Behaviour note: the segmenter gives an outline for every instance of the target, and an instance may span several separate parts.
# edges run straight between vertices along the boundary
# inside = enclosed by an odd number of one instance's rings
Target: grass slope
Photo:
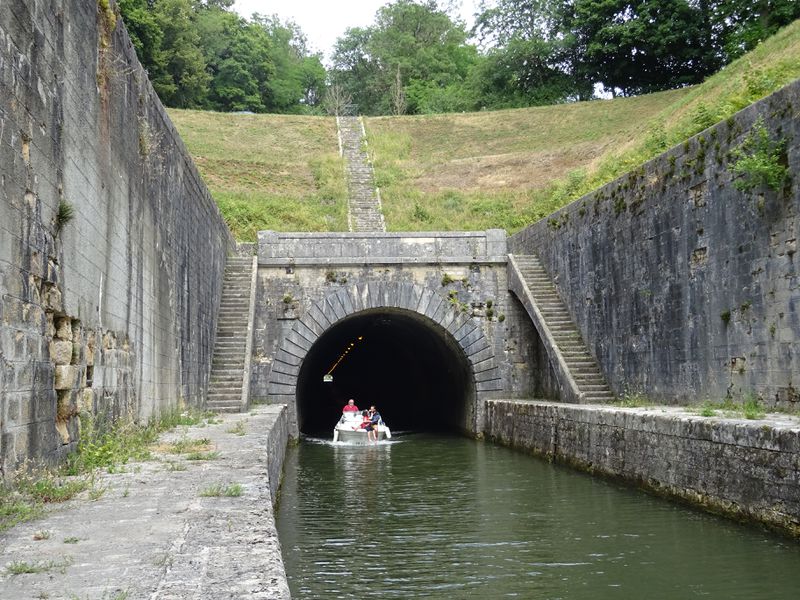
[[[545,216],[582,195],[610,181],[673,146],[800,77],[800,21],[796,21],[700,85],[684,89],[637,97],[504,111],[426,116],[369,118],[366,122],[369,144],[387,223],[391,230],[452,230],[503,227],[512,232]]]
[[[169,114],[194,159],[201,174],[235,237],[240,240],[255,241],[257,231],[268,229],[284,231],[347,231],[347,195],[343,161],[339,156],[336,124],[333,118],[282,115],[253,115],[170,109]]]
[[[674,145],[800,77],[800,21],[795,22],[699,86],[637,97],[492,112],[421,116],[368,118],[365,125],[388,228],[395,231],[470,230],[501,227],[513,232],[632,169]],[[310,231],[347,231],[346,185],[334,118],[277,115],[251,115],[174,110],[168,111],[236,238],[254,241],[257,230]]]

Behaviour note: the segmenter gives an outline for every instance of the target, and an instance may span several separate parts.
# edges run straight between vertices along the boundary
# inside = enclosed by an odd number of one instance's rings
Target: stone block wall
[[[270,393],[272,380],[283,381],[282,374],[272,372],[277,359],[280,364],[282,342],[292,338],[297,322],[314,313],[326,297],[366,298],[370,308],[381,306],[380,296],[388,307],[401,307],[408,303],[401,296],[412,288],[425,291],[432,299],[427,305],[436,308],[435,297],[440,300],[434,320],[453,305],[463,310],[463,318],[478,326],[473,336],[480,334],[489,344],[485,354],[492,357],[497,370],[490,381],[477,381],[478,393],[497,397],[552,398],[557,394],[552,373],[543,348],[524,309],[507,291],[505,231],[491,230],[486,232],[375,233],[299,233],[260,232],[259,241],[257,295],[251,373],[251,401],[288,403],[294,428],[294,378],[298,369],[294,366],[281,394]],[[478,434],[482,428],[473,422],[468,429]]]
[[[550,403],[496,400],[487,402],[487,437],[492,440],[591,472],[621,479],[662,495],[682,500],[711,511],[742,520],[759,522],[787,534],[800,536],[800,430],[795,419],[788,417],[767,422],[699,417],[676,409],[630,409]]]
[[[77,414],[87,411],[116,418],[146,419],[183,402],[200,405],[204,402],[226,254],[233,249],[233,240],[138,61],[113,2],[107,11],[96,0],[4,0],[0,5],[0,451],[0,468],[7,472],[25,458],[52,459],[74,447],[79,434]]]
[[[699,402],[757,395],[769,406],[800,408],[800,295],[796,252],[800,229],[800,80],[624,176],[509,238],[509,248],[515,254],[536,253],[542,259],[577,325],[616,393],[641,392],[658,402]],[[784,190],[776,191],[762,186],[746,193],[735,188],[734,153],[761,118],[772,139],[786,144],[782,159],[791,176]]]

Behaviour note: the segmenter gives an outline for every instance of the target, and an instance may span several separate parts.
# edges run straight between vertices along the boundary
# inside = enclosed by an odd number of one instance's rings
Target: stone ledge
[[[123,474],[97,474],[96,489],[106,489],[101,498],[91,502],[86,493],[40,519],[10,529],[0,539],[0,566],[17,560],[33,564],[65,564],[62,570],[16,576],[0,573],[0,598],[55,597],[120,597],[180,600],[192,598],[290,600],[273,511],[287,441],[288,423],[286,406],[258,406],[248,414],[227,414],[217,424],[164,434],[160,442],[208,438],[220,454],[216,460],[190,461],[173,454],[158,454],[155,461],[125,465]],[[199,492],[216,483],[224,486],[237,483],[243,487],[240,497],[202,497]],[[50,538],[34,541],[36,531],[49,531]],[[228,431],[239,423],[244,436]],[[67,538],[78,538],[75,544],[64,544]],[[186,470],[170,468],[172,462]]]

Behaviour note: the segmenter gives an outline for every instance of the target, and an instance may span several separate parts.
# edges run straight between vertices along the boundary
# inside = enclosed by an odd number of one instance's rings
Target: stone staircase
[[[579,332],[557,292],[548,274],[535,255],[509,255],[509,287],[521,299],[541,336],[561,384],[562,392],[566,401],[585,403],[603,403],[612,401],[615,397],[594,359],[587,349]]]
[[[364,131],[360,117],[346,116],[337,117],[342,154],[346,163],[347,179],[349,195],[348,208],[348,218],[350,231],[359,232],[385,232],[385,224],[381,209],[379,192],[375,186],[373,172],[366,152],[363,147],[364,141]]]
[[[218,317],[216,340],[213,357],[206,409],[216,412],[238,412],[246,410],[248,401],[249,382],[250,324],[252,312],[252,290],[254,262],[252,256],[230,256],[227,261],[224,279],[223,292]]]

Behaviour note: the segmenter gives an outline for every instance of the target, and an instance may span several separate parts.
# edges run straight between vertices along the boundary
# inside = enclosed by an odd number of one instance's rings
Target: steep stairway
[[[216,340],[213,357],[207,401],[207,409],[216,412],[238,412],[246,410],[249,385],[249,330],[252,312],[252,289],[254,262],[252,256],[241,257],[232,255],[227,261],[224,279],[223,291],[218,318]]]
[[[531,317],[545,345],[567,401],[586,403],[602,403],[612,401],[615,397],[594,359],[587,349],[579,332],[545,269],[536,255],[509,255],[509,287],[520,299]]]
[[[382,214],[379,194],[375,187],[373,172],[366,152],[363,147],[364,141],[364,131],[360,117],[340,116],[337,120],[341,142],[342,154],[346,163],[347,180],[349,196],[348,207],[350,230],[356,232],[385,232],[385,222]]]

